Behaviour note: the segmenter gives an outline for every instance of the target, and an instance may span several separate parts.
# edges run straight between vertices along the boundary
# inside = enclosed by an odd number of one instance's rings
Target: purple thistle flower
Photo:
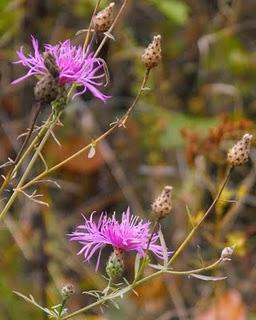
[[[103,59],[93,57],[93,53],[89,53],[88,48],[86,51],[80,46],[75,46],[71,44],[70,39],[53,46],[49,44],[44,45],[44,49],[53,56],[60,71],[59,78],[61,84],[75,84],[82,87],[82,90],[75,94],[75,96],[83,94],[88,90],[96,97],[104,102],[110,97],[101,93],[97,88],[106,82],[107,76],[105,70],[105,63]],[[23,51],[23,46],[17,53],[19,60],[14,63],[21,64],[29,69],[25,75],[12,82],[13,85],[32,76],[43,76],[49,73],[44,63],[43,55],[39,50],[38,40],[32,36],[32,43],[34,51],[34,55],[30,54],[26,56]]]
[[[118,249],[124,251],[136,251],[140,256],[144,256],[150,235],[150,222],[144,222],[140,217],[131,215],[130,212],[129,208],[122,215],[121,223],[117,221],[114,213],[112,217],[108,217],[106,213],[102,213],[97,223],[93,220],[93,212],[88,220],[84,217],[85,221],[83,225],[79,225],[73,233],[69,235],[71,237],[70,241],[78,241],[83,247],[77,254],[84,254],[85,261],[89,261],[96,252],[99,251],[96,266],[96,270],[98,269],[102,249],[107,245],[112,245],[114,249]],[[155,243],[159,240],[159,236],[156,232],[152,238],[149,248],[149,250],[162,260],[164,256],[164,254],[162,246]]]

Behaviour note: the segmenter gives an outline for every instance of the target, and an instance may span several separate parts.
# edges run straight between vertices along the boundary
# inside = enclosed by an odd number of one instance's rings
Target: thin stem
[[[109,129],[92,142],[96,144],[111,134],[113,131],[121,126],[124,126],[130,114],[135,107],[141,95],[145,88],[146,83],[147,83],[150,71],[146,70],[141,86],[132,104],[127,111],[122,117],[119,121],[118,121]],[[84,153],[86,150],[90,149],[91,145],[91,143],[90,143],[72,155],[68,157],[61,162],[50,168],[44,171],[40,174],[27,183],[28,184],[23,185],[22,190],[23,190],[40,180],[54,171],[55,171],[70,161]]]
[[[62,320],[61,319],[63,318],[61,316],[67,300],[67,298],[64,298],[62,301],[59,311],[58,315],[58,319]]]
[[[141,277],[146,266],[147,257],[150,245],[151,242],[154,234],[159,224],[159,219],[158,219],[156,220],[155,221],[153,227],[151,231],[151,234],[148,240],[148,241],[145,253],[139,270],[133,282],[133,284]]]
[[[195,274],[214,269],[215,267],[219,265],[219,263],[223,261],[224,260],[220,258],[209,266],[187,271],[178,271],[162,269],[154,273],[139,280],[135,283],[128,286],[115,293],[109,295],[95,302],[76,311],[68,315],[63,317],[62,320],[66,320],[78,315],[95,307],[103,304],[109,300],[111,300],[119,297],[122,296],[142,284],[163,274],[170,274],[183,276],[186,275]]]
[[[122,5],[115,18],[111,26],[107,32],[109,34],[111,33],[115,26],[125,7],[128,2],[128,0],[124,0]],[[102,48],[109,37],[105,33],[105,35],[97,49],[95,53],[94,54],[94,58],[98,56]]]
[[[170,259],[168,263],[168,265],[171,265],[176,259],[179,255],[184,249],[191,239],[199,227],[209,214],[219,199],[228,181],[232,171],[233,167],[229,167],[226,174],[221,186],[215,198],[212,203],[199,222],[195,225],[187,236],[178,248]]]
[[[85,50],[89,43],[91,28],[92,30],[93,19],[96,14],[97,11],[100,5],[101,1],[102,0],[98,0],[94,9],[90,22],[87,33],[86,34],[85,40],[84,42],[83,49]]]
[[[26,147],[33,132],[36,121],[40,113],[41,109],[41,105],[39,104],[38,104],[36,109],[35,114],[33,118],[32,123],[29,130],[28,134],[27,134],[25,139],[18,154],[17,155],[13,164],[14,167],[17,164],[21,157],[23,152]]]
[[[108,281],[107,287],[103,290],[104,297],[106,297],[107,296],[109,291],[111,288],[113,281],[114,280],[110,277]]]
[[[45,130],[45,128],[50,120],[51,116],[48,119],[46,123],[41,129],[38,133],[25,152],[24,151],[33,132],[36,121],[40,112],[40,106],[38,106],[31,126],[28,134],[25,139],[21,148],[13,164],[3,182],[0,189],[0,196],[4,190],[9,183],[23,162],[23,161],[33,149],[35,144],[37,143],[40,137],[41,137]]]
[[[158,219],[156,220],[155,220],[151,233],[151,234],[148,241],[146,249],[145,256],[146,256],[149,250],[150,245],[154,234],[159,224],[159,219]]]
[[[26,179],[28,175],[31,171],[35,162],[39,156],[41,151],[48,139],[50,135],[52,130],[56,124],[59,118],[60,114],[57,115],[55,114],[53,119],[48,128],[46,133],[44,137],[37,148],[23,175],[20,180],[12,195],[9,199],[5,206],[0,214],[0,221],[4,218],[7,213],[15,200]]]

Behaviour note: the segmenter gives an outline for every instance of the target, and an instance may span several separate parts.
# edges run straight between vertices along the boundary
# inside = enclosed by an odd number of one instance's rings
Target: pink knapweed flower
[[[100,58],[94,58],[93,53],[89,53],[89,47],[86,51],[80,46],[75,46],[71,44],[70,40],[67,40],[56,45],[44,44],[44,50],[53,56],[60,71],[59,78],[61,84],[75,84],[83,88],[74,96],[83,94],[88,90],[96,97],[105,102],[109,97],[100,92],[97,88],[98,87],[103,85],[106,79],[105,64],[104,60]],[[43,55],[39,50],[38,40],[32,36],[32,43],[34,51],[34,54],[25,55],[22,46],[17,53],[19,60],[13,63],[21,64],[28,69],[28,73],[12,82],[14,84],[24,80],[32,76],[42,76],[47,75],[48,71],[44,63]]]
[[[150,235],[150,222],[144,222],[140,217],[131,215],[129,207],[122,215],[121,222],[118,222],[114,214],[109,218],[106,213],[102,213],[98,221],[94,222],[94,214],[91,214],[90,218],[88,219],[84,217],[84,224],[77,226],[76,230],[68,236],[70,236],[72,241],[77,241],[82,245],[82,249],[77,254],[84,254],[85,261],[89,261],[95,253],[98,253],[98,257],[96,265],[96,269],[97,271],[100,261],[101,251],[106,245],[110,245],[114,248],[124,251],[136,251],[140,256],[144,256]],[[162,247],[160,244],[156,244],[159,239],[159,235],[155,232],[150,243],[149,250],[162,260],[164,256],[164,252]]]

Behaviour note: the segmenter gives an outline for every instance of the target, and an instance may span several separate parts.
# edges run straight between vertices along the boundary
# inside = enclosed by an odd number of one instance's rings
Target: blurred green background
[[[134,214],[150,219],[150,205],[166,183],[174,186],[174,207],[171,215],[163,223],[163,229],[169,249],[175,249],[191,228],[186,212],[187,206],[196,221],[212,201],[226,168],[226,153],[229,147],[246,132],[255,133],[256,103],[256,0],[226,0],[130,0],[114,32],[115,41],[110,40],[101,52],[109,68],[111,81],[105,92],[113,96],[105,106],[87,94],[68,105],[63,120],[64,126],[55,131],[63,146],[59,148],[52,139],[45,149],[44,155],[50,165],[60,161],[99,135],[127,109],[139,87],[144,71],[140,58],[143,49],[155,34],[162,34],[163,63],[152,72],[149,85],[152,90],[145,93],[128,121],[126,129],[119,129],[97,147],[96,155],[92,160],[85,154],[66,165],[52,176],[62,187],[61,191],[48,184],[43,184],[38,187],[51,208],[42,207],[21,196],[0,228],[0,320],[42,320],[44,315],[14,295],[13,290],[32,295],[44,305],[57,304],[60,299],[59,290],[70,281],[76,286],[77,293],[68,304],[71,311],[92,301],[91,297],[80,293],[85,290],[102,288],[106,282],[102,276],[94,271],[94,265],[83,264],[82,257],[75,255],[79,247],[68,242],[67,233],[82,221],[81,213],[89,214],[93,211],[121,212],[130,206]],[[140,288],[138,297],[132,294],[119,301],[120,309],[108,308],[103,312],[95,308],[85,319],[149,319],[165,320],[174,319],[219,320],[256,319],[256,257],[255,192],[256,172],[255,168],[256,154],[252,149],[250,162],[236,170],[217,207],[177,262],[175,268],[183,270],[200,266],[219,257],[222,247],[235,244],[235,254],[231,262],[224,265],[212,275],[228,275],[227,281],[217,283],[185,278],[164,277]],[[22,46],[30,50],[30,36],[34,35],[42,43],[56,43],[70,37],[75,44],[83,43],[84,34],[76,35],[76,31],[87,28],[96,0],[0,0],[0,68],[1,72],[0,93],[0,160],[3,164],[9,156],[14,157],[21,142],[15,138],[28,127],[33,107],[33,87],[36,81],[32,79],[14,86],[11,82],[25,71],[11,62],[17,60],[16,51]],[[126,257],[126,278],[131,279],[133,268],[133,255]],[[45,120],[50,110],[46,108],[41,115],[41,120]],[[39,163],[35,173],[43,168]],[[103,8],[109,2],[102,1]],[[117,0],[116,7],[123,2]],[[106,261],[108,253],[101,260]]]

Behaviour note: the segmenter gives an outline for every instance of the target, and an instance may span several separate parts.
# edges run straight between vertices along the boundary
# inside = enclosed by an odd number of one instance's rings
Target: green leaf
[[[227,278],[226,276],[222,277],[217,277],[209,276],[198,274],[190,274],[189,277],[194,277],[201,280],[208,281],[221,281],[226,279]]]
[[[136,278],[139,270],[141,257],[137,254],[136,253],[134,268],[134,278]]]
[[[166,244],[164,238],[163,234],[160,228],[158,232],[159,235],[160,243],[163,250],[164,266],[166,269],[168,265],[168,253]]]
[[[167,127],[165,131],[161,137],[161,141],[160,142],[162,147],[165,148],[175,147],[179,147],[184,145],[184,140],[180,132],[181,128],[192,128],[196,130],[202,134],[206,134],[210,128],[215,126],[218,122],[218,118],[212,117],[196,117],[191,115],[187,115],[179,113],[173,113],[167,114],[166,112],[165,117],[167,123]]]
[[[190,209],[186,204],[186,210],[189,220],[190,223],[193,228],[194,226],[194,224]]]
[[[149,264],[150,267],[157,270],[162,270],[166,268],[162,266],[163,265],[157,264],[158,265],[154,264]]]
[[[182,25],[185,24],[188,18],[189,9],[187,5],[187,4],[182,1],[176,0],[160,0],[162,1],[154,0],[150,0],[150,2],[154,4],[167,18],[171,20],[178,25]]]

